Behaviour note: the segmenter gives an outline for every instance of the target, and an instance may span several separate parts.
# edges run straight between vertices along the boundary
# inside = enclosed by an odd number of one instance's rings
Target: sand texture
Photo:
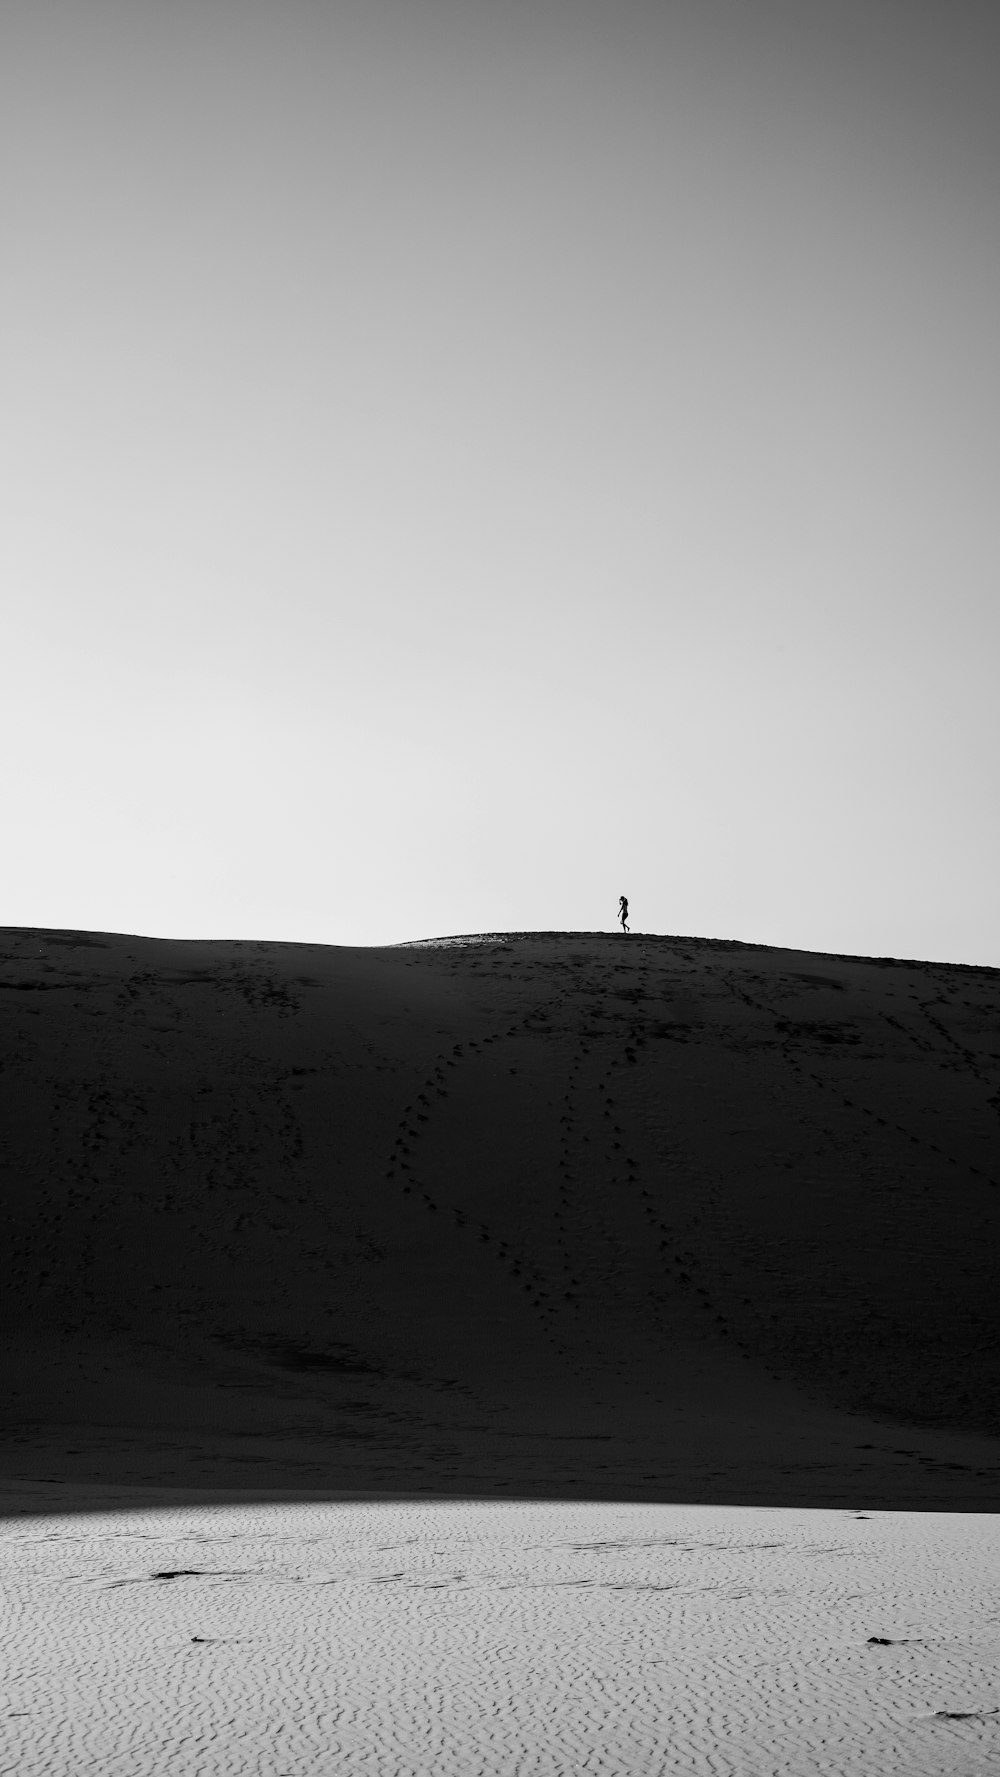
[[[996,1288],[1000,1162],[1000,976],[990,969],[821,956],[690,938],[528,933],[369,951],[272,943],[188,943],[70,932],[6,930],[0,942],[2,1461],[7,1503],[70,1510],[102,1487],[300,1490],[991,1511],[1000,1499],[1000,1293]]]
[[[7,1599],[0,1650],[6,1675],[1,1770],[23,1776],[326,1777],[333,1772],[378,1777],[573,1777],[675,1773],[688,1777],[945,1777],[985,1777],[1000,1761],[1000,1686],[998,1682],[1000,1553],[997,1519],[979,1516],[535,1502],[211,1507],[8,1521],[0,1533]]]

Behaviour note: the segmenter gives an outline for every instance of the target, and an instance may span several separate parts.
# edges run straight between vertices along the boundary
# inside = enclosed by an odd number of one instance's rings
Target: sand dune
[[[412,1504],[209,1507],[10,1521],[0,1529],[7,1606],[0,1629],[5,1676],[4,1768],[26,1777],[80,1776],[235,1777],[477,1777],[678,1774],[682,1777],[940,1777],[982,1777],[995,1769],[1000,1737],[996,1604],[1000,1553],[995,1517],[595,1503]]]
[[[3,1479],[8,1507],[105,1503],[111,1484],[135,1502],[166,1486],[473,1495],[993,1511],[1000,1496],[1000,1315],[995,1281],[1000,1177],[1000,975],[988,969],[824,956],[686,938],[526,933],[371,951],[270,943],[186,943],[68,932],[6,930],[0,950],[3,1124]]]

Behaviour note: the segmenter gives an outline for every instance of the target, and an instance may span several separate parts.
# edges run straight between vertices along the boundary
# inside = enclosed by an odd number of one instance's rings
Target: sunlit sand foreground
[[[2,1655],[7,1677],[1,1770],[25,1777],[142,1777],[256,1777],[450,1777],[666,1773],[862,1777],[995,1771],[1000,1754],[1000,1518],[986,1515],[596,1503],[434,1501],[211,1506],[12,1519],[0,1531],[6,1592]]]

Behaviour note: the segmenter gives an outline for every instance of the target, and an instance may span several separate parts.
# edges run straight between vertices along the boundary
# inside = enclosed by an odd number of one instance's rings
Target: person
[[[628,916],[628,902],[626,897],[623,895],[619,897],[619,918],[621,922],[623,930],[623,934],[627,935],[629,930],[627,922]]]

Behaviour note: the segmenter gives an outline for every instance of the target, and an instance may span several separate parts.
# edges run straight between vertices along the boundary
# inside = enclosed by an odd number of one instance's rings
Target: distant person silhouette
[[[628,902],[626,896],[619,896],[619,918],[621,922],[623,930],[623,934],[628,935],[629,928],[627,923],[628,915]]]

